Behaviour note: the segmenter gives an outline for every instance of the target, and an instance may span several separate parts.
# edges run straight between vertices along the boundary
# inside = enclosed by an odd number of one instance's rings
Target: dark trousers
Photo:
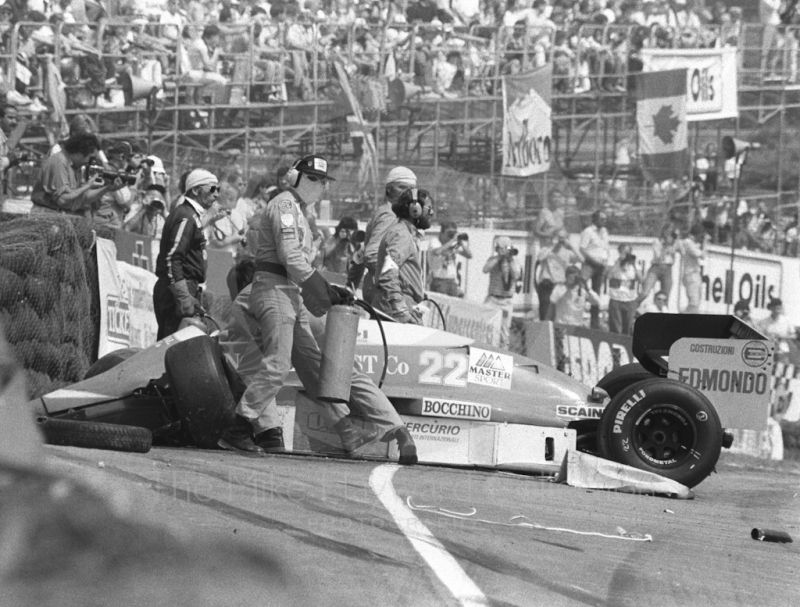
[[[154,310],[158,326],[157,340],[160,340],[176,332],[183,317],[179,312],[174,298],[169,288],[169,279],[163,278],[159,278],[155,285],[153,295]],[[198,283],[187,280],[189,292],[193,297],[197,297]]]
[[[611,299],[609,302],[608,315],[609,313],[609,332],[619,334],[632,334],[635,313],[638,306],[636,301],[624,302]]]
[[[539,303],[539,315],[540,321],[552,320],[555,314],[551,314],[548,319],[548,313],[550,310],[551,305],[550,298],[556,284],[546,278],[535,285]]]

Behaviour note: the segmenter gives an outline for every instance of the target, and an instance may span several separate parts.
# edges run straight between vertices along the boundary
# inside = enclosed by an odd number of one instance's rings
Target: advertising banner
[[[548,64],[540,68],[520,74],[503,76],[503,105],[504,109],[503,130],[503,159],[502,174],[506,176],[526,177],[548,171],[550,166],[552,124],[551,111],[552,65]]]
[[[491,345],[498,345],[502,318],[502,310],[474,302],[437,293],[429,292],[427,297],[436,302],[441,310],[446,322],[446,328],[450,332]],[[439,312],[434,308],[431,314],[425,316],[426,326],[439,329],[443,328]]]
[[[652,72],[679,69],[687,69],[686,82],[687,101],[686,112],[688,121],[713,120],[736,117],[738,113],[737,82],[737,50],[734,46],[717,49],[662,49],[646,48],[641,51],[644,72]]]
[[[632,353],[632,336],[613,334],[579,327],[555,324],[555,352],[556,368],[566,373],[590,386],[594,386],[601,378],[614,369],[631,362],[636,362]]]
[[[116,248],[118,260],[149,271],[155,273],[156,261],[158,253],[159,241],[153,238],[121,230],[116,230],[114,234],[114,243]]]
[[[98,358],[111,352],[122,348],[133,347],[147,348],[156,342],[157,325],[153,308],[152,295],[156,279],[152,272],[117,260],[117,250],[113,241],[98,238],[96,247],[97,255],[100,303],[100,330]]]

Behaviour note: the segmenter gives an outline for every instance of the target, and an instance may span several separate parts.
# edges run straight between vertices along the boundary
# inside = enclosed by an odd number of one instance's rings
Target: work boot
[[[377,439],[379,435],[379,431],[375,428],[369,429],[356,426],[348,418],[341,418],[333,427],[339,436],[343,450],[349,455],[356,450],[365,445]]]
[[[282,427],[274,427],[276,428],[271,428],[257,434],[255,438],[255,443],[267,453],[279,453],[285,450],[284,445]]]
[[[400,465],[412,465],[417,464],[418,460],[417,452],[415,443],[406,426],[401,426],[390,432],[384,437],[384,440],[396,440],[398,444],[399,458]]]
[[[237,415],[234,424],[225,430],[223,432],[218,441],[218,446],[224,449],[240,452],[245,454],[260,455],[265,455],[264,449],[254,443],[252,439],[252,430],[250,422],[246,419]]]

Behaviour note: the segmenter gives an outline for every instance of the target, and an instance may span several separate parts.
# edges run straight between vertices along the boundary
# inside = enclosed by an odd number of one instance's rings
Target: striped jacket
[[[156,274],[159,279],[166,279],[171,284],[184,279],[200,283],[205,281],[207,261],[206,241],[199,213],[192,203],[185,200],[170,213],[164,225],[156,267]]]

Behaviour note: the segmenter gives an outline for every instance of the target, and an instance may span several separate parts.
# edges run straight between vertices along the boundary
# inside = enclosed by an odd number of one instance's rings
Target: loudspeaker
[[[391,105],[401,105],[410,98],[425,91],[424,87],[420,86],[404,81],[399,78],[396,78],[388,83],[388,99]]]
[[[734,157],[738,157],[741,153],[750,149],[755,150],[761,148],[761,144],[754,142],[749,142],[733,138],[734,137],[726,136],[722,138],[721,144],[723,156],[726,160]]]
[[[417,188],[412,188],[408,191],[410,192],[411,202],[407,205],[408,213],[410,218],[415,220],[421,217],[423,212],[423,205],[419,201],[418,192]]]
[[[156,83],[130,74],[126,72],[121,75],[120,79],[125,99],[125,105],[132,105],[135,101],[146,98],[156,93],[160,88]]]

